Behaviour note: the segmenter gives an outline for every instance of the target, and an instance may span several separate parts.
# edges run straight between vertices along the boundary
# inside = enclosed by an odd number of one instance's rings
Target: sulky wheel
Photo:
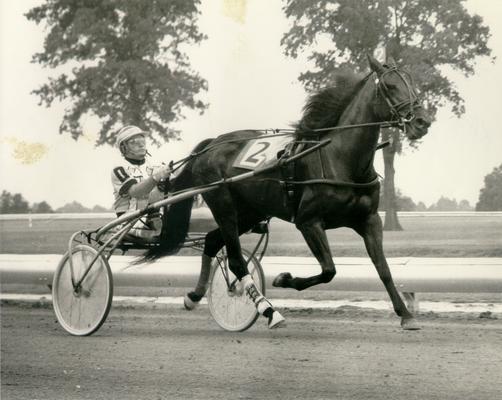
[[[55,272],[53,279],[52,293],[54,310],[57,318],[62,327],[72,335],[83,336],[89,335],[97,331],[106,319],[112,304],[113,292],[113,285],[112,274],[108,263],[102,256],[98,257],[80,286],[74,287],[72,280],[72,265],[75,284],[79,281],[87,268],[98,253],[94,248],[86,245],[76,245],[72,251],[72,264],[69,258],[69,252],[64,255]]]
[[[223,249],[215,258],[212,266],[207,297],[210,312],[216,322],[224,329],[230,331],[244,331],[253,325],[259,315],[254,304],[244,291],[241,284],[230,271],[228,264],[228,259]],[[262,293],[265,295],[265,280],[262,266],[256,258],[252,257],[248,265],[248,269],[255,283]],[[243,250],[243,255],[246,260],[251,256],[249,252]]]

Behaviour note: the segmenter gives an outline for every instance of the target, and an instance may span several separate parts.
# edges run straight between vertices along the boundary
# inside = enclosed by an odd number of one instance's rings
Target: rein
[[[228,140],[211,145],[198,152],[189,154],[188,156],[176,161],[172,163],[172,166],[179,165],[173,169],[173,172],[180,168],[189,161],[221,145],[232,143],[238,143],[251,140],[281,136],[287,136],[292,134],[296,131],[295,129],[277,128],[270,128],[268,129],[257,129],[252,131],[261,132],[273,132],[272,134],[260,135],[248,138]],[[337,130],[352,129],[361,127],[378,126],[381,128],[395,127],[404,125],[404,122],[395,120],[393,121],[386,121],[338,126],[332,127],[320,128],[311,130],[312,134],[308,134],[308,136],[314,136],[314,133]],[[305,140],[303,143],[307,143]],[[378,150],[377,146],[376,150]]]
[[[371,181],[366,183],[361,183],[341,181],[323,178],[321,179],[313,179],[301,181],[287,180],[280,180],[272,178],[264,178],[260,181],[270,181],[279,182],[282,184],[291,185],[295,185],[302,186],[300,185],[319,184],[325,184],[333,186],[338,186],[356,188],[368,188],[377,185],[379,182],[380,177],[378,176]]]
[[[405,73],[401,71],[395,66],[391,66],[389,69],[382,73],[381,78],[375,78],[377,94],[381,94],[389,108],[395,120],[346,125],[313,129],[302,135],[309,136],[316,136],[319,138],[328,132],[375,126],[381,128],[400,127],[405,130],[407,124],[415,118],[414,111],[415,106],[418,102],[418,98],[405,76]],[[297,131],[294,129],[262,129],[255,132],[264,132],[266,135],[258,135],[254,137],[242,139],[234,139],[221,142],[211,145],[196,153],[192,153],[188,156],[171,164],[173,166],[179,164],[173,171],[175,171],[191,160],[221,145],[231,143],[237,143],[252,140],[258,138],[265,138],[291,135]],[[340,181],[325,178],[300,181],[289,180],[279,181],[285,184],[296,185],[319,184],[325,184],[357,188],[366,188],[376,185],[380,181],[378,176],[371,181],[366,183],[360,183]],[[393,102],[389,93],[389,89],[382,78],[388,73],[396,73],[403,82],[408,90],[409,98],[400,102]],[[388,145],[388,141],[376,146],[375,151]],[[362,79],[366,81],[374,74],[373,70]],[[406,114],[402,115],[402,110],[405,110]],[[271,178],[263,180],[275,180]],[[266,134],[271,131],[273,134]],[[303,141],[303,143],[308,143],[308,141]]]
[[[382,128],[397,127],[401,126],[408,121],[395,120],[390,121],[385,121],[369,123],[354,124],[350,125],[335,126],[333,127],[319,128],[311,130],[313,136],[313,133],[329,131],[350,129],[362,127],[378,126]],[[308,133],[309,134],[305,134],[309,136],[312,134]]]

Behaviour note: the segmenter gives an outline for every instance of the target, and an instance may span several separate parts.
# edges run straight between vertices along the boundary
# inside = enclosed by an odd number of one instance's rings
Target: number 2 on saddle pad
[[[281,150],[290,142],[292,138],[288,136],[287,137],[281,136],[276,138],[272,137],[260,139],[260,138],[251,141],[246,145],[238,156],[233,165],[234,167],[254,170],[260,167],[263,167],[269,163],[275,161],[277,158],[277,153]]]

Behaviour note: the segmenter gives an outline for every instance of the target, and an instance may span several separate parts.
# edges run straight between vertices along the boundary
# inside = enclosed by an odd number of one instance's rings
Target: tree
[[[0,196],[0,213],[4,214],[8,213],[12,206],[12,195],[9,191],[3,190]]]
[[[32,213],[52,213],[54,212],[52,208],[46,201],[41,201],[43,202],[33,204],[33,205],[31,208]]]
[[[422,212],[427,210],[427,208],[425,204],[421,201],[419,201],[416,206],[415,210],[413,211],[417,211]]]
[[[113,210],[108,209],[105,207],[99,205],[95,205],[91,210],[92,212],[97,213],[109,212]]]
[[[455,199],[451,199],[443,196],[441,196],[439,200],[434,204],[429,207],[429,211],[457,211],[458,207],[457,201]]]
[[[332,71],[336,68],[348,68],[362,72],[367,69],[366,53],[372,54],[378,49],[385,49],[386,54],[393,57],[400,66],[410,71],[421,93],[423,104],[434,117],[439,107],[449,105],[453,113],[459,117],[465,111],[463,99],[453,83],[444,72],[450,69],[459,71],[466,76],[473,75],[477,56],[489,56],[491,51],[486,44],[490,34],[481,17],[469,14],[462,4],[464,0],[381,0],[377,2],[370,0],[288,0],[284,9],[287,16],[293,20],[292,28],[283,37],[281,42],[287,55],[295,58],[303,52],[313,64],[312,68],[302,73],[298,78],[310,92],[331,84]],[[396,212],[394,177],[394,155],[401,153],[405,136],[394,129],[382,130],[382,140],[392,139],[392,145],[383,150],[385,171],[384,192],[386,215],[384,228],[388,230],[401,230]]]
[[[29,204],[20,193],[11,194],[10,192],[3,190],[0,196],[0,213],[6,214],[25,213],[29,213]]]
[[[431,211],[472,211],[473,208],[468,201],[464,199],[459,202],[455,199],[451,199],[445,196],[441,196],[436,203],[433,204],[426,210]],[[423,209],[419,211],[424,211]]]
[[[73,201],[73,202],[65,204],[65,205],[57,209],[56,210],[57,213],[85,213],[90,211],[89,209],[85,207],[81,204],[76,201]]]
[[[12,196],[12,206],[10,212],[11,213],[25,213],[29,212],[29,204],[20,193],[17,193]]]
[[[476,211],[502,211],[502,164],[495,168],[492,172],[485,176],[484,181],[484,187],[480,191],[479,199],[476,205]]]
[[[395,199],[396,203],[395,207],[397,211],[417,211],[417,206],[414,202],[413,199],[408,196],[403,195],[399,189],[396,189],[396,194]],[[380,194],[380,198],[379,211],[387,211],[386,204],[383,200],[383,191]]]
[[[43,5],[33,8],[26,14],[27,18],[39,24],[43,23],[48,29],[43,52],[34,55],[32,61],[50,68],[66,67],[65,71],[71,68],[71,73],[63,72],[32,92],[40,98],[40,103],[50,107],[54,100],[67,100],[71,105],[67,110],[60,125],[60,133],[66,133],[77,139],[83,134],[81,121],[84,116],[96,116],[102,124],[97,145],[115,142],[114,132],[119,125],[128,124],[138,125],[152,133],[152,141],[157,144],[179,136],[179,132],[166,124],[181,120],[184,106],[202,112],[207,106],[195,97],[199,92],[207,89],[207,82],[191,69],[188,58],[182,50],[183,46],[199,42],[205,38],[199,31],[196,24],[198,13],[199,0],[174,1],[170,0],[151,0],[147,1],[129,0],[47,0]]]
[[[463,199],[463,200],[460,201],[457,208],[460,211],[472,211],[473,209],[473,208],[470,204],[468,200]]]

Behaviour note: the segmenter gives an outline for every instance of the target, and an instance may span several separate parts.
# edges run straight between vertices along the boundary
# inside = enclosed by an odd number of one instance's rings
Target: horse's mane
[[[303,109],[303,115],[299,122],[295,125],[296,131],[296,136],[300,138],[306,136],[312,135],[312,130],[336,126],[343,112],[365,81],[364,77],[349,71],[335,72],[333,86],[324,89],[310,96]]]

